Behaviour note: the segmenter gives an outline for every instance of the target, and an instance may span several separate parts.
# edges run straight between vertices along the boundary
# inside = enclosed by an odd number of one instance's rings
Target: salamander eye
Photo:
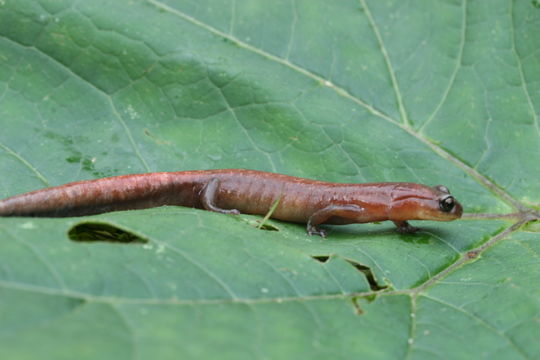
[[[444,193],[450,194],[450,192],[449,190],[446,186],[442,185],[438,185],[434,187],[435,189]]]
[[[449,212],[453,209],[455,205],[455,201],[453,197],[454,196],[447,196],[439,200],[439,205],[440,209],[444,212]]]

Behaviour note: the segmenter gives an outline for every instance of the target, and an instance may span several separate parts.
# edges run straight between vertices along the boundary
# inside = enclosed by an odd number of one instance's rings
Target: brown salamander
[[[446,187],[441,185],[433,187],[414,183],[399,182],[381,183],[336,183],[319,181],[260,171],[235,169],[174,172],[164,172],[128,175],[76,182],[17,195],[0,201],[0,216],[66,217],[88,215],[120,210],[140,209],[168,205],[192,207],[228,214],[240,213],[265,215],[276,200],[281,199],[270,217],[289,222],[307,223],[307,232],[325,237],[326,232],[317,225],[324,224],[342,224],[375,222],[392,220],[400,232],[413,232],[419,229],[409,225],[408,220],[425,220],[448,221],[462,217],[462,207],[454,198]]]

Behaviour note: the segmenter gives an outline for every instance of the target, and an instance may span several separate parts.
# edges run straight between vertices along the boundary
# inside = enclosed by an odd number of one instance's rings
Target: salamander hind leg
[[[237,215],[241,213],[236,209],[223,209],[217,206],[215,203],[220,182],[218,178],[212,178],[204,187],[201,193],[201,201],[203,206],[205,210],[216,212],[224,214],[232,214]]]
[[[307,224],[307,231],[309,235],[318,235],[322,237],[326,237],[326,231],[317,227],[317,225],[324,223],[333,217],[337,217],[345,219],[351,219],[351,223],[355,222],[365,214],[365,209],[357,205],[351,204],[346,204],[344,205],[330,205],[313,213],[310,217]]]

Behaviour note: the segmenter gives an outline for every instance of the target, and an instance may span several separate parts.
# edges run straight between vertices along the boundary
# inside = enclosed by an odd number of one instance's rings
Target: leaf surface
[[[270,220],[272,232],[255,228],[260,217],[222,215],[193,209],[169,207],[63,219],[0,218],[0,357],[18,359],[222,358],[226,359],[369,358],[445,359],[450,358],[534,359],[540,356],[539,214],[540,196],[540,39],[537,35],[540,11],[531,1],[433,1],[428,3],[389,1],[164,1],[58,1],[2,0],[0,4],[0,192],[1,198],[66,182],[140,172],[224,168],[249,168],[338,182],[407,181],[447,185],[467,210],[465,219],[450,223],[418,222],[424,231],[414,235],[399,235],[387,223],[331,227],[328,239],[306,236],[304,226]],[[68,235],[91,224],[113,229],[130,243],[70,240]]]

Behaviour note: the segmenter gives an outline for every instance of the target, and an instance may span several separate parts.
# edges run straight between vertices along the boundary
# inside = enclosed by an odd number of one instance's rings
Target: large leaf
[[[540,354],[540,263],[539,259],[540,157],[540,11],[532,1],[283,1],[142,1],[0,0],[0,197],[76,180],[138,172],[217,168],[252,168],[339,182],[406,181],[447,185],[469,212],[464,220],[448,223],[417,223],[425,229],[416,235],[397,235],[390,224],[333,227],[327,239],[306,236],[304,226],[272,221],[275,232],[254,228],[257,217],[243,215],[235,217],[178,207],[106,214],[93,217],[58,219],[0,218],[0,356],[7,359],[162,358],[296,359],[301,358],[538,358]],[[96,226],[89,236],[103,239],[114,233],[132,243],[70,241]]]

